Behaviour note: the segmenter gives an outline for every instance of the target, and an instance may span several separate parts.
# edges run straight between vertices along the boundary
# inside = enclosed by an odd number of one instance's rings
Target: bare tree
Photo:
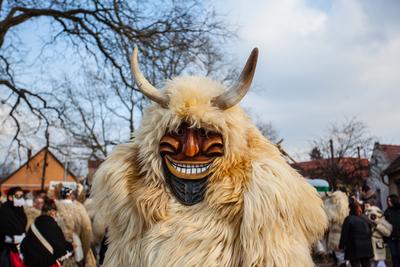
[[[374,138],[370,134],[367,126],[363,122],[356,119],[355,117],[340,124],[332,123],[327,130],[327,134],[323,137],[312,140],[311,143],[313,148],[318,148],[324,158],[328,158],[332,157],[331,146],[329,140],[332,140],[333,146],[333,157],[337,158],[348,157],[368,157],[371,151]]]
[[[278,132],[271,122],[263,122],[259,120],[256,123],[256,125],[262,134],[272,142],[276,144],[279,140]]]
[[[307,173],[311,176],[327,178],[334,188],[344,185],[352,187],[361,185],[368,172],[368,162],[367,158],[371,151],[374,138],[370,134],[366,125],[362,122],[353,118],[341,124],[331,124],[328,128],[326,136],[311,141],[312,148],[310,153],[310,157],[316,165]]]
[[[54,149],[58,150],[60,154],[71,157],[74,154],[83,155],[87,158],[91,157],[103,159],[107,156],[111,148],[120,142],[128,139],[129,133],[129,127],[122,133],[125,137],[121,137],[121,128],[130,124],[123,121],[117,121],[119,116],[116,116],[117,108],[111,107],[109,103],[114,102],[113,106],[122,104],[118,99],[114,99],[101,88],[104,86],[104,81],[97,79],[88,72],[83,83],[73,84],[70,80],[66,80],[58,87],[62,88],[60,94],[57,98],[60,104],[59,109],[63,111],[63,124],[59,131],[70,138],[54,143]],[[80,88],[79,91],[73,89]],[[87,148],[83,152],[82,148]],[[124,119],[129,121],[129,119],[125,118]]]
[[[81,142],[93,147],[97,143],[107,144],[106,138],[95,140],[98,136],[88,131],[91,140],[86,142],[76,129],[91,129],[98,114],[92,114],[86,109],[79,109],[79,88],[71,88],[67,90],[69,109],[60,108],[60,98],[59,90],[55,90],[50,83],[35,80],[31,74],[28,80],[25,73],[31,66],[25,62],[27,51],[20,48],[26,41],[19,29],[36,21],[41,23],[48,32],[47,39],[42,41],[38,60],[46,61],[65,60],[64,71],[68,71],[71,60],[45,53],[57,48],[60,43],[67,44],[76,60],[82,62],[81,68],[89,68],[103,78],[105,88],[113,93],[119,100],[119,104],[102,105],[115,116],[126,121],[130,132],[134,131],[135,113],[142,110],[143,98],[135,93],[137,89],[131,79],[130,69],[130,54],[134,45],[141,47],[141,61],[144,73],[155,85],[159,85],[163,80],[185,72],[190,73],[199,68],[203,70],[205,74],[216,75],[220,62],[225,58],[221,48],[224,40],[232,36],[213,9],[198,0],[178,1],[171,0],[160,2],[146,3],[142,1],[104,0],[75,1],[67,0],[11,0],[0,2],[0,101],[9,107],[8,117],[14,124],[14,132],[12,141],[16,141],[19,147],[28,146],[21,136],[21,121],[27,113],[34,115],[37,132],[52,139],[52,127],[63,127],[68,124],[69,132]],[[73,106],[80,115],[80,125],[73,122],[71,109]],[[85,118],[90,117],[92,125],[85,125]],[[86,97],[87,104],[95,103]],[[118,105],[120,109],[114,109],[113,105]],[[104,114],[105,110],[96,110]]]

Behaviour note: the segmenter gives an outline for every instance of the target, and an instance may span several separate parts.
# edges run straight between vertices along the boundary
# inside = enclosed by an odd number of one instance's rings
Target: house
[[[324,159],[319,159],[308,161],[302,162],[298,162],[291,165],[294,168],[300,172],[304,177],[313,179],[317,178],[321,178],[329,181],[331,187],[336,188],[343,185],[348,186],[362,185],[369,176],[369,163],[368,159],[363,158],[343,157],[344,158]]]
[[[50,186],[61,182],[75,184],[77,180],[76,176],[66,169],[63,164],[50,150],[43,148],[32,157],[28,157],[28,161],[0,182],[0,189],[4,194],[10,187],[17,186],[21,186],[24,191],[37,191],[43,189],[48,190]],[[43,165],[45,161],[47,165]]]
[[[386,176],[389,183],[389,193],[391,194],[395,194],[400,195],[400,157],[399,155],[382,173]]]
[[[397,193],[397,188],[393,185],[389,189],[389,181],[387,176],[385,180],[384,172],[389,166],[393,162],[400,156],[400,145],[381,144],[376,142],[373,149],[370,162],[370,175],[367,180],[368,185],[372,188],[375,189],[382,205],[382,209],[386,209],[386,199],[389,193]]]

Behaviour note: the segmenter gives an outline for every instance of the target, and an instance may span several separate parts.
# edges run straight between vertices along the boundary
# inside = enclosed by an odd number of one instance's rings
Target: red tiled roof
[[[383,144],[379,144],[379,149],[383,151],[384,152],[386,156],[389,161],[389,162],[393,162],[396,158],[400,156],[400,145],[393,145]]]
[[[369,176],[369,160],[364,158],[359,159],[357,158],[352,158],[349,157],[345,158],[341,158],[337,164],[347,172],[351,173],[353,172],[359,172],[362,178],[365,178]],[[292,164],[292,167],[300,171],[303,175],[308,177],[317,175],[321,174],[321,169],[329,165],[331,161],[330,159],[322,159],[318,160],[315,160],[303,162],[299,162],[295,164]],[[310,178],[315,178],[314,176]],[[324,178],[323,176],[319,178]],[[356,169],[360,169],[359,171]],[[337,160],[339,159],[334,159]]]

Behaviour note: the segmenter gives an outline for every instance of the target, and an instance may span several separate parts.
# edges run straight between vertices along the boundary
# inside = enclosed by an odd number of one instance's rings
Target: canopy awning
[[[311,184],[318,192],[326,192],[330,191],[330,187],[328,182],[326,180],[322,179],[306,179],[310,185]]]

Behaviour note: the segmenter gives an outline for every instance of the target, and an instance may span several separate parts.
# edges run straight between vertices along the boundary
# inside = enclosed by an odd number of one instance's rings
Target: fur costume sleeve
[[[105,259],[104,266],[125,266],[132,263],[131,258],[135,258],[135,253],[139,253],[139,248],[132,247],[132,240],[138,237],[148,228],[162,218],[166,218],[166,212],[169,199],[165,197],[165,189],[161,189],[162,185],[153,181],[146,186],[146,190],[138,185],[144,183],[143,179],[139,179],[137,168],[137,148],[133,143],[119,145],[114,149],[112,153],[96,172],[92,189],[93,201],[99,213],[108,214],[104,218],[105,224],[110,226],[108,229],[108,237],[109,245]],[[129,254],[121,253],[121,248],[131,248]],[[140,266],[139,261],[137,264],[131,266]]]
[[[276,148],[262,139],[252,138],[250,145],[252,150],[269,151],[268,156],[262,155],[252,162],[251,180],[244,194],[244,209],[240,232],[240,236],[243,248],[243,259],[242,266],[314,266],[309,249],[312,243],[318,240],[323,234],[327,224],[327,219],[322,205],[322,201],[314,188],[309,185],[306,180],[293,170],[283,159]]]

